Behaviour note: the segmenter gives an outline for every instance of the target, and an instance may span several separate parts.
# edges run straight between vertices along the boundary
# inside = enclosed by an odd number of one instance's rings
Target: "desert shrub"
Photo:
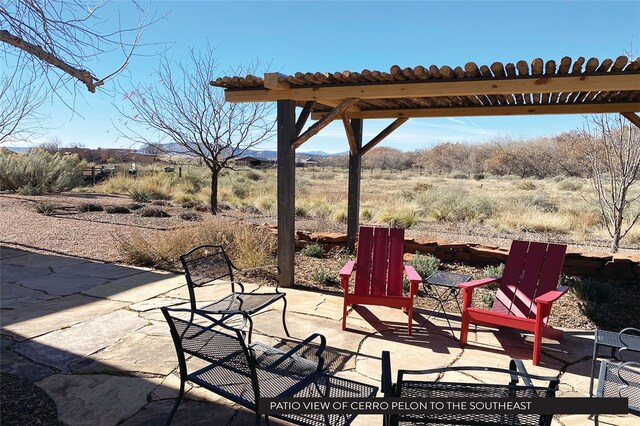
[[[254,215],[258,215],[262,213],[258,208],[252,205],[244,205],[240,207],[240,211],[246,214]]]
[[[558,183],[558,187],[560,190],[567,191],[579,191],[582,187],[582,183],[569,180],[563,180]]]
[[[193,208],[197,211],[200,212],[209,212],[211,207],[207,205],[202,203],[196,203]],[[229,206],[223,203],[218,203],[218,209],[221,210],[229,210]]]
[[[43,192],[40,189],[30,184],[28,184],[18,188],[15,192],[20,195],[39,195]]]
[[[198,202],[197,199],[197,195],[191,193],[179,191],[173,194],[172,198],[174,202],[183,206],[188,203],[194,203]],[[188,208],[192,208],[190,207],[185,207]]]
[[[372,211],[368,208],[363,208],[360,212],[360,219],[364,221],[371,221],[374,215]]]
[[[346,223],[348,218],[348,212],[346,208],[344,207],[339,207],[333,212],[332,217],[332,219],[337,222],[344,223]]]
[[[316,178],[320,180],[328,180],[326,181],[333,180],[335,177],[335,173],[327,172],[322,172],[317,175]]]
[[[154,200],[165,200],[171,198],[169,192],[161,188],[156,188],[140,187],[134,186],[127,192],[133,201],[138,202],[148,202]]]
[[[247,187],[241,184],[234,184],[232,187],[232,191],[235,196],[240,199],[245,199],[249,195],[249,191]]]
[[[433,185],[429,183],[421,182],[419,182],[414,185],[413,190],[414,191],[416,192],[425,191],[429,190],[433,188]]]
[[[198,221],[202,220],[202,216],[199,214],[195,212],[182,212],[178,215],[180,219],[187,221]]]
[[[172,206],[172,204],[168,201],[160,199],[161,200],[155,200],[151,202],[152,205],[159,206]]]
[[[179,256],[195,246],[206,244],[222,244],[232,259],[235,265],[241,268],[250,268],[274,263],[274,258],[276,246],[276,237],[266,229],[239,222],[231,224],[226,223],[204,223],[200,225],[174,229],[147,238],[140,233],[124,234],[117,234],[116,238],[120,252],[125,260],[132,264],[142,266],[151,266],[175,270],[179,269]]]
[[[311,277],[312,281],[318,284],[330,286],[336,286],[339,282],[337,274],[333,271],[331,271],[324,269],[317,269],[312,272]]]
[[[466,179],[470,178],[468,177],[470,176],[464,173],[456,173],[452,175],[452,178],[460,180]]]
[[[138,210],[145,207],[145,204],[136,202],[129,204],[128,207],[131,210]]]
[[[480,298],[480,302],[481,306],[485,308],[489,308],[492,306],[495,299],[495,293],[491,292],[485,292],[481,294]]]
[[[419,204],[423,205],[426,214],[438,221],[456,222],[471,221],[475,220],[481,222],[493,215],[495,210],[495,204],[487,198],[473,195],[463,191],[453,189],[449,191],[430,194],[418,200]]]
[[[76,207],[78,211],[83,212],[95,212],[102,211],[105,209],[100,205],[92,203],[82,203]]]
[[[0,153],[0,190],[17,191],[31,195],[35,195],[47,192],[55,193],[70,190],[83,184],[81,173],[85,163],[74,155],[70,156],[57,154],[52,155],[41,149],[32,149],[28,154],[22,155],[7,154],[4,150]]]
[[[380,215],[379,220],[383,223],[391,227],[402,228],[409,228],[414,225],[418,223],[418,219],[416,217],[414,212],[400,211],[385,211]]]
[[[525,190],[533,190],[537,188],[537,187],[534,182],[525,179],[515,182],[514,184],[518,189]]]
[[[140,215],[142,217],[155,217],[159,218],[170,217],[170,215],[164,210],[157,207],[146,207],[141,210]]]
[[[43,214],[48,215],[53,213],[56,207],[54,204],[46,202],[40,202],[35,204],[35,208],[36,212]]]
[[[543,193],[538,193],[530,200],[531,204],[541,211],[549,213],[556,213],[559,209],[558,205],[545,194]]]
[[[497,265],[489,265],[484,267],[480,273],[475,276],[476,279],[493,278],[497,278],[502,276],[506,265],[502,263]]]
[[[256,207],[260,209],[261,210],[265,210],[267,211],[272,209],[273,208],[274,202],[273,198],[269,197],[260,197],[256,202]]]
[[[309,213],[306,207],[302,206],[296,206],[295,209],[295,214],[296,216],[301,218],[305,218],[309,216]]]
[[[301,250],[302,254],[309,257],[320,258],[324,257],[324,250],[322,246],[318,244],[310,244],[306,246]]]
[[[440,265],[440,260],[432,255],[425,255],[416,253],[414,257],[407,263],[412,266],[413,266],[416,271],[423,279],[436,272]]]
[[[485,179],[485,175],[482,173],[477,173],[479,174],[475,174],[472,176],[474,180],[481,180]]]
[[[250,170],[245,175],[247,179],[254,181],[258,181],[262,179],[262,175],[256,171]]]
[[[610,300],[613,294],[613,287],[611,283],[606,281],[601,280],[590,277],[586,277],[579,281],[572,287],[577,296],[584,302],[604,303]]]
[[[106,213],[115,214],[126,214],[130,213],[130,209],[128,207],[124,206],[108,206],[104,209]]]

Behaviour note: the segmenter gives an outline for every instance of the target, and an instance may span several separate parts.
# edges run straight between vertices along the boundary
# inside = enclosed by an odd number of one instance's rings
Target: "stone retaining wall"
[[[620,280],[636,280],[640,283],[640,255],[615,255],[603,253],[585,253],[568,250],[564,261],[563,272],[570,275],[590,276]],[[405,253],[415,253],[430,254],[445,262],[457,262],[477,266],[494,265],[504,263],[509,252],[508,248],[469,243],[446,243],[420,238],[415,239],[405,239]],[[341,233],[307,233],[299,231],[296,234],[296,247],[302,247],[312,243],[320,244],[327,250],[338,247],[345,247],[347,236]]]

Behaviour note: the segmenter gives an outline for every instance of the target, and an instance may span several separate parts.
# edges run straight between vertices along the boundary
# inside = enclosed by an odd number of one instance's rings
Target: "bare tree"
[[[45,99],[44,91],[41,84],[37,82],[33,74],[26,72],[18,60],[17,66],[11,69],[6,62],[2,65],[3,70],[0,76],[0,144],[8,142],[27,140],[38,134],[42,127],[42,114],[38,111]]]
[[[72,78],[85,85],[89,91],[93,92],[107,80],[122,71],[128,63],[143,31],[155,18],[149,19],[149,14],[138,6],[137,1],[130,2],[138,9],[138,22],[130,27],[114,29],[106,19],[100,17],[100,12],[111,2],[104,0],[88,3],[81,0],[3,0],[0,4],[0,47],[5,55],[31,60],[34,65],[41,70],[40,74],[46,78],[54,92]],[[101,78],[86,68],[87,64],[103,54],[119,50],[122,54],[122,61]]]
[[[640,170],[640,132],[637,127],[620,115],[596,115],[590,117],[583,133],[592,146],[589,155],[591,170],[591,176],[590,183],[596,194],[599,208],[607,230],[612,238],[611,249],[614,253],[618,251],[620,241],[640,218],[640,209],[626,217],[631,209],[632,203],[640,199],[640,192],[634,195],[630,191],[637,181]]]
[[[271,115],[274,107],[266,103],[226,103],[222,90],[209,85],[217,70],[217,63],[210,48],[203,54],[197,54],[191,49],[188,62],[172,62],[163,56],[156,72],[158,84],[141,85],[125,94],[125,99],[130,102],[131,109],[119,108],[124,118],[124,127],[119,129],[122,134],[135,142],[161,149],[166,152],[186,152],[199,158],[211,170],[211,211],[215,215],[218,204],[218,178],[221,170],[232,167],[231,161],[240,156],[247,150],[256,146],[270,138],[275,127],[275,120]],[[253,73],[255,69],[238,69],[231,71],[235,75]]]

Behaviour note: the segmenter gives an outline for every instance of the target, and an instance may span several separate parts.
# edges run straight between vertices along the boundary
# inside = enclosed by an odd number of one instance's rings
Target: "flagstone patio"
[[[0,322],[2,329],[0,371],[30,379],[51,396],[57,405],[60,421],[66,424],[122,425],[162,424],[171,408],[179,385],[176,356],[167,326],[158,307],[163,306],[187,306],[188,295],[183,277],[159,271],[97,262],[57,255],[46,255],[1,246],[0,251]],[[379,386],[381,350],[390,350],[393,370],[401,368],[421,369],[460,365],[507,367],[510,358],[523,358],[530,373],[554,376],[563,365],[571,364],[561,380],[559,397],[586,396],[588,392],[590,362],[584,358],[591,353],[593,332],[566,330],[563,342],[545,341],[541,365],[536,367],[531,365],[532,340],[512,330],[499,331],[482,327],[471,330],[468,344],[463,350],[451,335],[445,320],[440,317],[429,317],[429,311],[417,310],[413,336],[406,335],[406,315],[400,310],[373,306],[357,307],[348,315],[346,332],[341,330],[342,298],[338,295],[287,289],[288,310],[287,321],[294,339],[301,339],[317,331],[327,337],[327,364],[337,375]],[[245,425],[254,423],[253,413],[198,387],[189,386],[173,424]],[[282,304],[276,302],[274,308],[254,316],[255,338],[275,345],[284,335],[280,319]],[[601,416],[602,424],[629,425],[638,423],[638,417],[630,416]],[[557,425],[580,425],[590,422],[584,414],[556,418]],[[202,300],[213,300],[227,292],[229,287],[206,287]],[[382,423],[381,416],[359,416],[353,424],[374,425]],[[458,333],[460,318],[454,315],[453,329]]]

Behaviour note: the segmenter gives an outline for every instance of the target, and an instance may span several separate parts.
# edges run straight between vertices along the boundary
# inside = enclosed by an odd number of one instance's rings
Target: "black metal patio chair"
[[[228,311],[238,310],[251,315],[260,311],[278,300],[282,299],[284,305],[282,315],[282,323],[286,335],[290,336],[286,323],[286,310],[287,306],[286,293],[279,291],[277,279],[274,292],[246,292],[243,283],[234,279],[234,271],[247,272],[272,269],[279,272],[278,265],[266,265],[254,268],[241,269],[235,266],[222,245],[204,245],[194,248],[179,257],[183,266],[188,288],[192,310],[221,311],[230,310]],[[196,288],[215,284],[220,285],[230,284],[231,290],[230,294],[216,301],[202,306],[198,306],[196,295]],[[240,291],[235,291],[237,286]]]
[[[600,369],[598,381],[598,387],[596,393],[596,397],[619,397],[628,398],[628,407],[630,412],[637,415],[640,414],[640,363],[634,361],[622,362],[615,362],[603,360],[600,365]],[[597,413],[595,416],[595,425],[599,424]]]
[[[323,353],[326,345],[326,338],[316,332],[286,352],[260,343],[248,343],[246,338],[253,326],[251,317],[244,311],[225,311],[216,313],[162,307],[162,311],[168,323],[177,354],[181,381],[178,397],[166,423],[171,423],[184,394],[185,383],[189,381],[226,398],[255,412],[255,424],[260,424],[262,415],[268,425],[269,417],[261,412],[258,402],[260,398],[290,397],[299,398],[330,398],[335,397],[370,398],[376,394],[377,387],[325,374]],[[297,414],[272,416],[302,425],[316,426],[348,426],[356,415],[322,414]],[[309,352],[310,347],[316,350],[311,356],[300,356],[300,352]],[[202,367],[202,361],[207,362],[206,366]]]
[[[441,398],[497,398],[501,399],[534,398],[554,398],[559,382],[559,376],[553,377],[532,375],[527,372],[521,360],[510,360],[509,370],[491,367],[462,366],[421,370],[399,370],[396,383],[392,383],[390,352],[382,351],[382,391],[386,397],[418,398],[422,399]],[[385,415],[384,426],[417,424],[464,425],[551,425],[552,415],[532,414],[505,414],[465,413],[449,414],[435,412],[426,414],[409,413]],[[510,378],[508,382],[499,384],[448,382],[420,380],[409,376],[439,375],[443,373],[453,372],[478,371],[495,373]],[[533,380],[548,382],[546,386],[534,385]]]
[[[627,327],[619,332],[596,329],[594,335],[594,341],[590,377],[589,396],[593,396],[593,388],[595,377],[596,367],[595,369],[596,362],[599,356],[599,351],[600,347],[607,347],[611,349],[610,359],[621,361],[631,361],[625,358],[625,354],[640,353],[640,330],[632,327]]]

